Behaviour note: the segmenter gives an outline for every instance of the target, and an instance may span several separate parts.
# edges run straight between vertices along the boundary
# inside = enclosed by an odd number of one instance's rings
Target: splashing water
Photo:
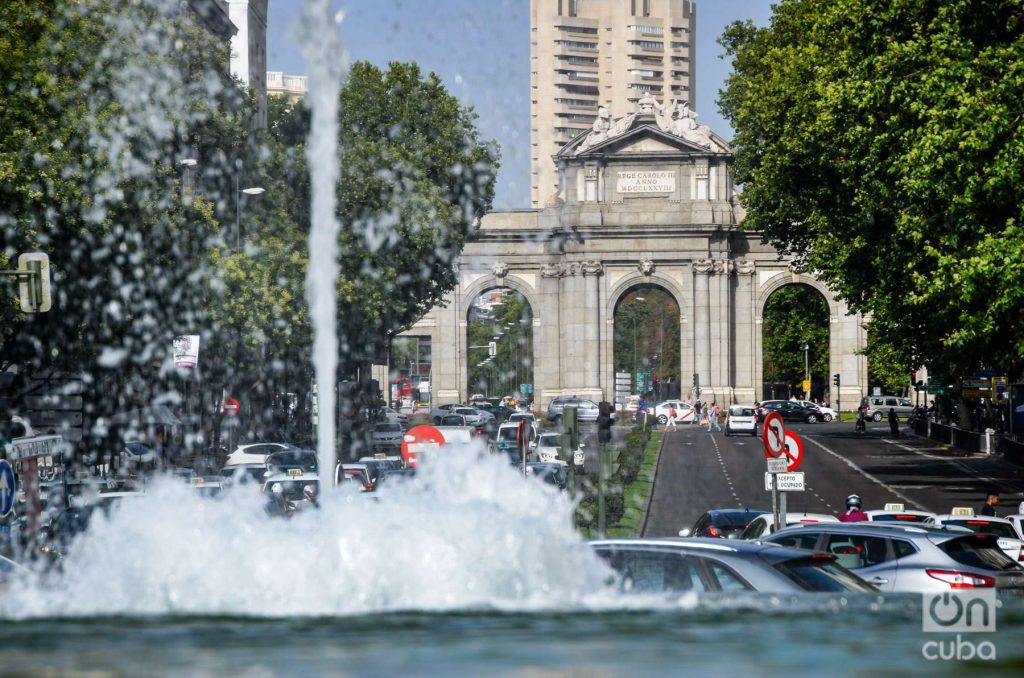
[[[254,485],[236,487],[219,500],[199,498],[192,488],[169,478],[159,479],[142,498],[121,500],[106,518],[97,513],[88,530],[73,542],[59,577],[31,585],[15,581],[0,602],[0,616],[18,618],[109,615],[230,615],[264,617],[349,615],[407,610],[443,611],[465,609],[529,610],[568,610],[623,605],[623,600],[606,585],[611,573],[570,526],[571,505],[563,494],[537,480],[525,480],[503,460],[478,447],[446,448],[442,459],[424,459],[417,478],[370,493],[325,492],[320,510],[304,509],[290,520],[268,516]]]
[[[311,171],[311,231],[309,239],[309,262],[306,285],[314,333],[313,360],[318,389],[319,417],[317,427],[317,449],[321,467],[329,477],[335,467],[335,391],[338,342],[336,328],[336,282],[338,275],[338,241],[339,227],[336,215],[336,189],[340,170],[338,156],[338,99],[342,76],[342,55],[336,27],[341,15],[330,21],[328,0],[308,0],[304,17],[302,35],[303,52],[309,68],[309,91],[307,97],[312,113],[307,149],[307,158]]]

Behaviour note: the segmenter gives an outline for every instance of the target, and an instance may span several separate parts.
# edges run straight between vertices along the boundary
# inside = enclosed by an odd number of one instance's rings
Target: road
[[[890,439],[888,424],[869,424],[864,435],[854,433],[854,424],[836,422],[825,424],[786,424],[804,440],[804,462],[799,470],[805,472],[806,492],[788,493],[788,510],[838,514],[845,510],[844,499],[853,492],[862,496],[865,510],[881,508],[888,502],[904,503],[907,508],[946,513],[954,506],[980,507],[990,487],[1002,492],[999,515],[1014,514],[1024,488],[1024,470],[993,456],[966,454],[913,435],[905,429],[899,440]],[[688,425],[667,434],[658,465],[653,495],[644,530],[644,536],[675,536],[682,527],[691,527],[702,512],[714,508],[771,508],[770,494],[764,490],[764,453],[760,438],[708,434],[703,428]]]

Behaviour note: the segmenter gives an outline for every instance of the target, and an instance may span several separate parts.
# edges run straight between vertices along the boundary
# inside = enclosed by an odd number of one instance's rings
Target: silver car
[[[557,424],[561,418],[565,407],[570,406],[577,408],[577,422],[595,422],[599,415],[599,408],[597,404],[590,400],[582,399],[574,397],[556,397],[549,404],[547,416],[548,420]]]
[[[856,575],[838,565],[834,556],[757,543],[728,542],[709,538],[639,538],[635,539],[604,539],[590,542],[591,547],[622,577],[621,586],[627,592],[653,594],[693,591],[698,592],[736,592],[753,591],[773,593],[872,591],[877,590]]]
[[[910,592],[943,591],[965,588],[995,588],[1024,590],[1024,570],[999,548],[997,536],[893,523],[860,522],[856,523],[822,523],[789,527],[764,538],[762,542],[834,555],[838,563],[884,591]]]

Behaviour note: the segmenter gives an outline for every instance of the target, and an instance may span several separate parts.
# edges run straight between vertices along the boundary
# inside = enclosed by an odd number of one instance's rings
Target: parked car
[[[909,398],[894,396],[867,396],[862,401],[862,405],[866,407],[866,416],[876,422],[880,421],[888,417],[889,409],[895,409],[897,415],[901,418],[907,418],[913,413],[914,407],[912,400]]]
[[[251,482],[261,484],[269,474],[267,468],[266,464],[246,463],[248,464],[236,464],[232,466],[226,466],[222,468],[219,474],[223,483],[229,484],[243,484]]]
[[[784,421],[796,421],[808,423],[814,423],[819,421],[823,421],[823,416],[817,411],[804,408],[800,401],[786,400],[769,400],[761,403],[758,410],[759,416],[759,421],[763,421],[768,412],[776,412],[781,415]]]
[[[929,527],[886,523],[859,522],[809,525],[802,525],[781,530],[763,540],[767,543],[828,553],[836,557],[838,563],[884,591],[907,592],[946,591],[955,589],[992,587],[1024,591],[1024,570],[999,548],[997,536],[972,534]]]
[[[372,480],[371,480],[369,468],[366,464],[338,464],[336,468],[335,481],[336,486],[347,482],[352,483],[358,483],[358,488],[362,491],[371,491],[375,488]]]
[[[372,431],[371,436],[372,447],[375,452],[378,451],[387,452],[400,450],[402,444],[404,433],[403,427],[399,423],[386,422],[375,424]]]
[[[404,427],[408,424],[408,416],[390,407],[385,407],[381,409],[381,416],[387,421],[391,423],[396,423]]]
[[[319,477],[315,472],[306,472],[301,469],[290,469],[285,473],[280,473],[269,476],[265,481],[262,490],[267,496],[276,493],[275,486],[280,486],[284,498],[291,502],[305,501],[303,491],[306,485],[313,485],[316,496],[320,496]]]
[[[1006,519],[1010,521],[1021,540],[1024,540],[1024,525],[1022,525],[1022,520],[1024,520],[1024,514],[1016,514],[1014,515],[1006,516]]]
[[[667,423],[670,410],[673,406],[676,410],[677,416],[677,423],[696,423],[697,418],[695,409],[693,405],[685,401],[675,400],[669,400],[657,404],[653,409],[653,413],[658,423],[663,425]]]
[[[733,539],[738,538],[754,518],[769,511],[759,509],[713,509],[704,513],[697,519],[692,528],[680,530],[679,535],[683,537],[704,537]]]
[[[740,535],[740,539],[745,540],[757,539],[775,531],[774,516],[769,512],[755,517]],[[786,526],[802,524],[833,523],[840,522],[835,516],[824,514],[797,512],[786,512]]]
[[[572,406],[577,408],[577,422],[595,422],[599,414],[599,409],[597,404],[590,400],[583,399],[576,397],[556,397],[549,403],[547,415],[548,420],[557,424],[560,420],[565,407]]]
[[[724,434],[728,436],[734,433],[747,433],[753,436],[757,436],[757,432],[758,418],[756,409],[751,405],[733,405],[728,408],[724,429]]]
[[[596,554],[621,576],[621,589],[630,593],[655,594],[694,592],[738,592],[753,591],[782,594],[812,592],[869,592],[877,589],[838,564],[834,556],[763,544],[700,538],[672,539],[639,538],[635,539],[608,539],[589,542]]]
[[[452,411],[457,408],[467,407],[464,405],[453,403],[449,403],[430,408],[429,415],[430,421],[436,425],[440,425],[442,420],[446,415],[455,413]]]

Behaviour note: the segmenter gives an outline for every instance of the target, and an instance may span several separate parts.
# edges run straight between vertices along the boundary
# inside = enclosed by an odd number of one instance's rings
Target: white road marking
[[[905,503],[916,506],[921,510],[929,512],[935,512],[928,508],[887,484],[876,477],[868,473],[848,459],[831,450],[816,440],[805,434],[804,439],[809,441],[816,445],[824,451],[839,460],[871,481],[884,488],[895,496],[903,499]]]
[[[959,468],[969,474],[980,480],[993,485],[1000,484],[996,480],[982,475],[960,460],[947,457],[943,457],[927,454],[907,445],[892,440],[882,439],[886,442],[890,444],[923,457],[930,459],[944,461]]]

